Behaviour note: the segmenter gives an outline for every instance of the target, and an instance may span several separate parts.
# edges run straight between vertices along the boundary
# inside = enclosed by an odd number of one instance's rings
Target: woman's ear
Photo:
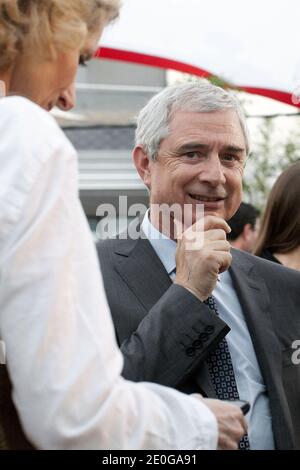
[[[132,153],[134,163],[137,170],[142,180],[149,190],[151,189],[151,170],[152,162],[148,157],[144,150],[141,146],[136,146],[133,151],[133,155]]]

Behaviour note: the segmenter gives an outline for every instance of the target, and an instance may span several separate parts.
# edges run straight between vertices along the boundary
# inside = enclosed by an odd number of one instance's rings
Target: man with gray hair
[[[151,381],[170,386],[187,393],[201,392],[204,396],[228,400],[246,400],[252,405],[248,415],[249,431],[240,442],[239,449],[300,449],[300,367],[291,363],[293,341],[300,337],[300,322],[298,308],[300,301],[300,274],[231,248],[226,236],[230,231],[227,221],[234,215],[242,200],[242,178],[249,147],[248,133],[243,111],[236,97],[202,79],[201,81],[168,87],[153,98],[138,115],[135,146],[133,156],[136,169],[150,193],[150,208],[138,228],[139,237],[108,240],[98,243],[98,251],[107,295],[115,325],[117,337],[125,360],[123,374],[125,378],[135,381]]]

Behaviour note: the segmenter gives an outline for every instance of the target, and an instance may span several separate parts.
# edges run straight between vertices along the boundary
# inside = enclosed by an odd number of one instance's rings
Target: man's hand
[[[174,282],[190,291],[202,301],[206,300],[211,294],[216,284],[219,274],[228,269],[231,263],[230,245],[226,238],[226,233],[230,233],[231,229],[224,219],[209,214],[190,227],[183,233],[182,238],[177,240],[176,261],[176,277]],[[199,238],[200,229],[202,231],[202,237],[203,243],[199,248],[190,240]],[[193,249],[190,248],[193,244]]]
[[[238,446],[240,439],[247,433],[247,423],[240,408],[236,405],[226,402],[226,403],[220,400],[204,398],[197,394],[193,394],[191,395],[203,401],[204,404],[210,409],[217,419],[218,427],[218,450],[238,450]]]

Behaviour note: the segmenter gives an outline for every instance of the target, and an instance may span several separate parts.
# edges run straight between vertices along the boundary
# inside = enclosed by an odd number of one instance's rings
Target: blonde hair
[[[51,59],[55,57],[57,50],[66,50],[82,46],[88,34],[96,31],[100,26],[108,23],[118,16],[120,5],[119,0],[0,0],[0,71],[8,70],[12,65],[19,53],[26,54],[34,53],[37,59]]]

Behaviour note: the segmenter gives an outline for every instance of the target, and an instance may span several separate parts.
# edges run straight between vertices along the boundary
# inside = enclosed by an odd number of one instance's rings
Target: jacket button
[[[208,334],[212,334],[215,330],[215,327],[211,325],[210,325],[206,327],[205,330]]]
[[[204,342],[208,340],[208,334],[206,333],[203,333],[199,334],[199,340],[204,341]]]
[[[194,347],[190,347],[185,350],[187,351],[185,351],[187,356],[192,357],[195,355],[195,349]]]
[[[202,341],[201,341],[198,339],[193,342],[193,346],[195,349],[199,349],[203,347]]]

